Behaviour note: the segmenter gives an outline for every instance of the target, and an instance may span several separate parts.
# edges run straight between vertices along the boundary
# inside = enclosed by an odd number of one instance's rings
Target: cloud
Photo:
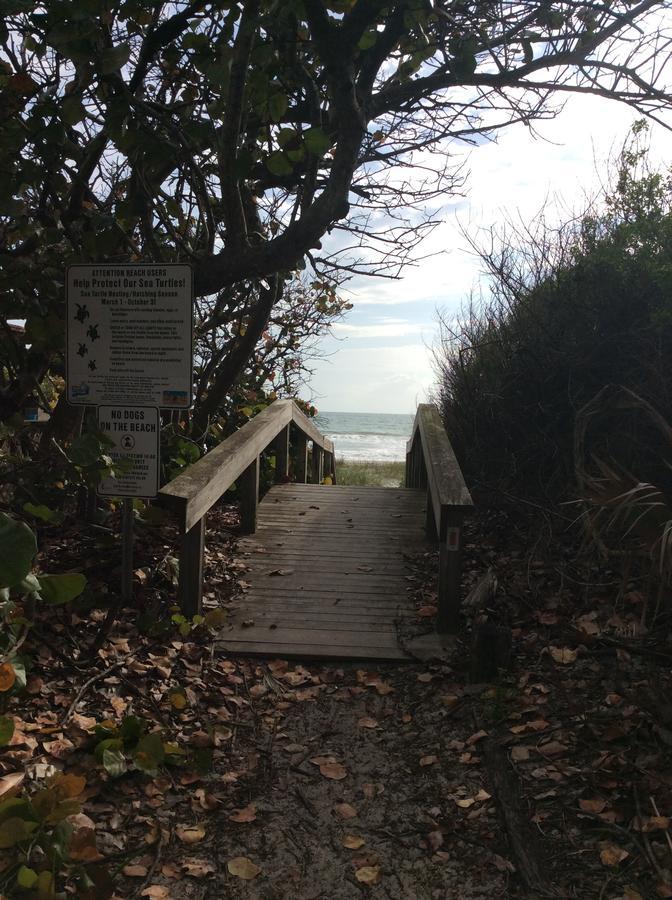
[[[422,343],[411,343],[403,345],[361,348],[342,346],[333,356],[317,361],[311,384],[314,401],[318,407],[329,411],[409,413],[414,412],[418,402],[423,402],[434,383],[430,352]]]
[[[345,322],[335,323],[332,327],[333,332],[338,336],[343,336],[349,338],[378,338],[407,337],[411,335],[422,335],[427,329],[426,324],[419,322],[411,322],[403,320],[398,320],[365,325],[356,325]]]

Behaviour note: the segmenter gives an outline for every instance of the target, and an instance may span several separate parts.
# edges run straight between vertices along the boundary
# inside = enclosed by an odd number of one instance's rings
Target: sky
[[[321,343],[308,391],[317,407],[323,411],[413,413],[418,403],[426,401],[435,381],[432,364],[432,349],[438,339],[437,311],[449,319],[454,318],[473,290],[477,291],[483,267],[460,230],[475,238],[486,229],[503,225],[507,219],[529,222],[543,209],[551,221],[569,217],[569,211],[581,211],[587,198],[597,194],[609,160],[618,153],[637,115],[631,109],[609,100],[571,95],[557,118],[535,124],[535,133],[520,125],[500,134],[496,143],[488,143],[466,151],[470,171],[463,197],[447,198],[441,224],[422,246],[423,253],[439,253],[410,269],[397,281],[361,277],[352,280],[342,292],[355,306]],[[664,167],[672,164],[672,134],[654,124],[650,125],[651,162]]]

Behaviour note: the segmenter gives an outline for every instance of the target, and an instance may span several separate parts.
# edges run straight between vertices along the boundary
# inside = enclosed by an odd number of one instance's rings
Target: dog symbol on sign
[[[121,440],[121,447],[126,450],[131,450],[135,445],[135,438],[131,435],[124,435]]]

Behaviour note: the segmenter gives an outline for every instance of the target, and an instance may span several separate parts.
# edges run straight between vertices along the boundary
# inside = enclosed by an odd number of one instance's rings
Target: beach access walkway
[[[190,616],[200,611],[203,588],[203,555],[207,511],[235,483],[242,513],[240,550],[248,566],[243,596],[233,602],[219,641],[227,652],[287,657],[396,660],[413,658],[403,637],[416,617],[416,610],[409,593],[411,576],[407,561],[430,544],[439,544],[437,640],[458,625],[462,520],[473,504],[435,407],[420,405],[407,448],[405,488],[338,485],[333,445],[291,401],[277,401],[162,489],[161,500],[178,514],[182,533],[179,595],[183,611]],[[272,465],[276,482],[260,501],[260,458]]]

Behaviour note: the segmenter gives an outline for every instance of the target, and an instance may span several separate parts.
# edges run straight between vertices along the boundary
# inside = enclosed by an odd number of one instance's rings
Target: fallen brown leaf
[[[253,879],[261,872],[261,868],[255,864],[247,857],[235,857],[227,862],[227,868],[230,874],[245,880],[249,880]]]
[[[341,780],[347,777],[348,773],[344,766],[337,762],[325,762],[319,766],[319,770],[323,777],[333,780]]]
[[[248,823],[254,821],[256,818],[256,807],[253,803],[236,811],[228,817],[232,821],[238,823]]]
[[[339,803],[334,806],[334,810],[339,817],[340,818],[346,820],[356,817],[358,814],[357,810],[351,805],[347,803]]]
[[[628,851],[623,848],[613,844],[603,844],[600,853],[600,859],[603,865],[612,867],[616,866],[630,855]]]
[[[365,884],[376,884],[380,879],[380,866],[364,866],[356,870],[355,875],[358,882]]]
[[[361,848],[365,843],[364,839],[359,836],[355,835],[346,834],[343,839],[343,846],[349,849],[357,850]]]
[[[378,722],[376,719],[369,717],[363,717],[359,719],[357,723],[359,727],[364,728],[370,729],[374,729],[378,727]]]
[[[200,842],[205,836],[205,829],[201,826],[195,826],[191,827],[178,827],[175,832],[177,836],[183,843],[192,844]]]

